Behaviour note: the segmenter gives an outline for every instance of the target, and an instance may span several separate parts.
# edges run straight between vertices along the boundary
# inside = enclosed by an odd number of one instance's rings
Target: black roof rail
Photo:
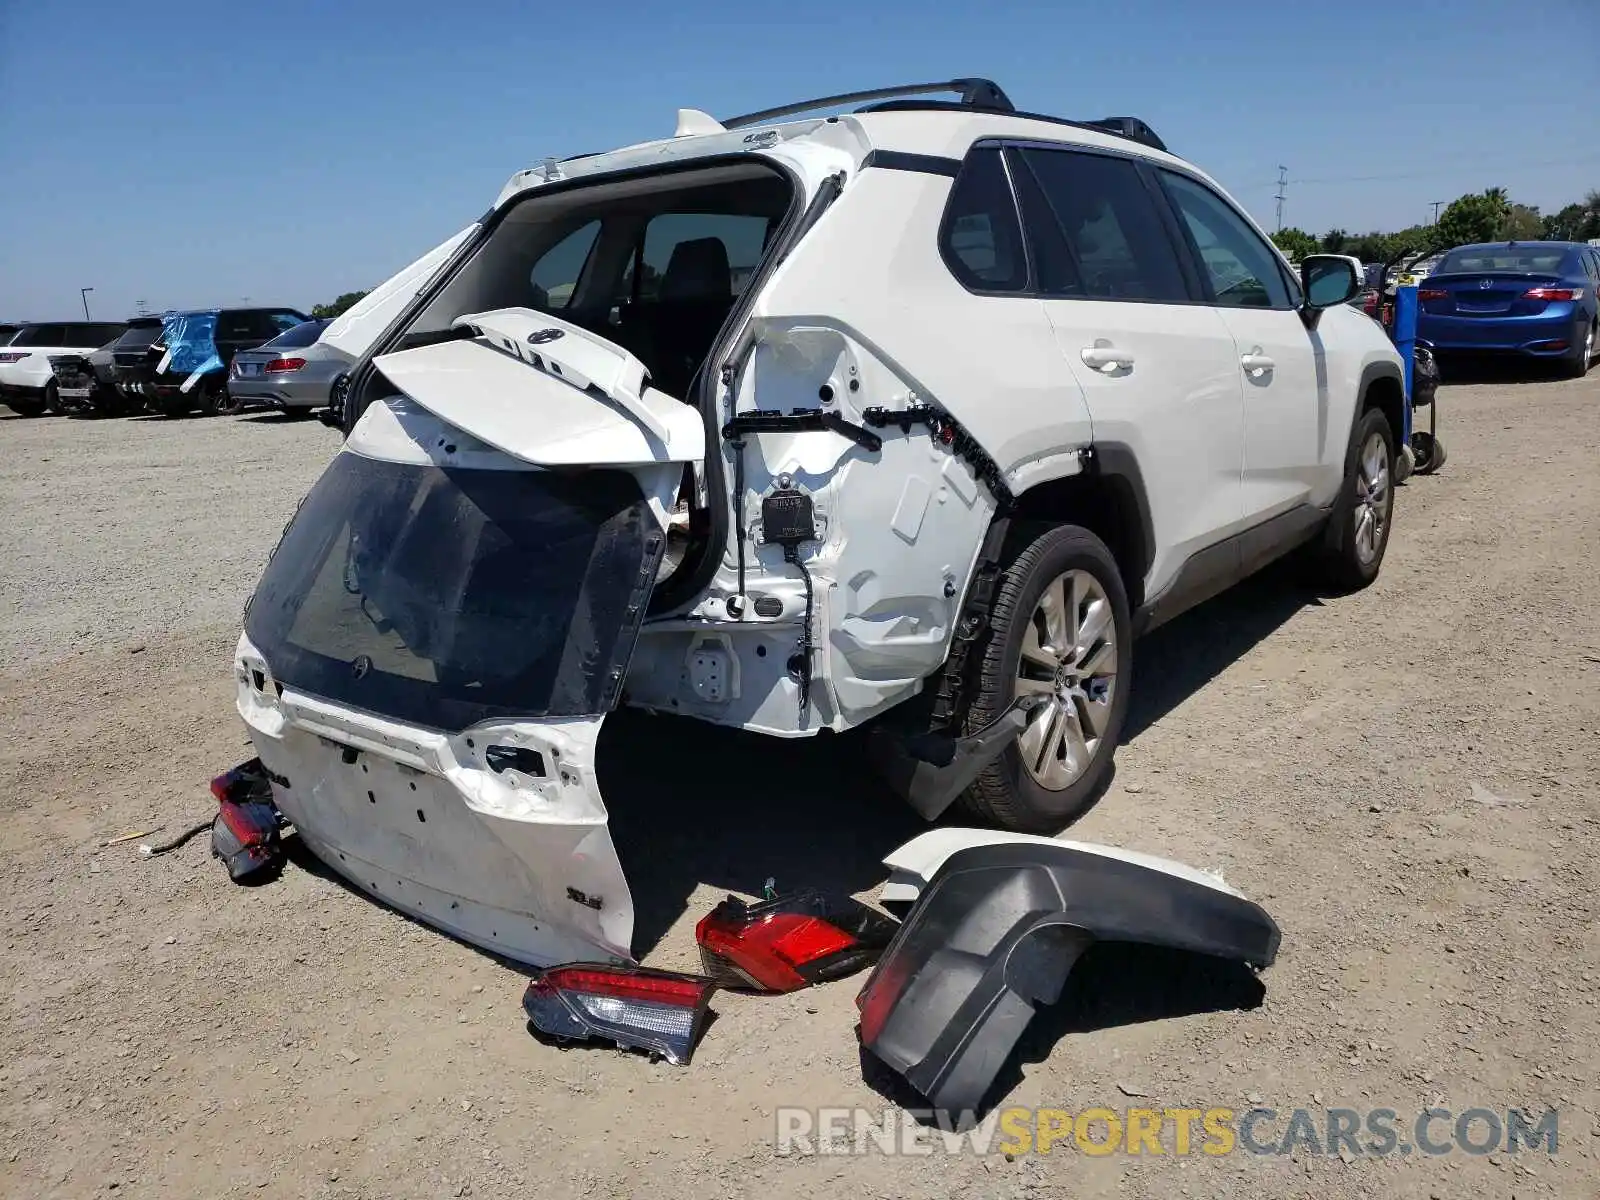
[[[1149,125],[1138,117],[1109,117],[1080,123],[1086,126],[1114,134],[1146,145],[1164,152],[1168,150],[1167,146]]]
[[[821,97],[735,117],[720,122],[730,129],[830,107],[863,102],[947,92],[959,93],[961,99],[952,106],[974,108],[1007,113],[1015,111],[1014,105],[1002,89],[991,80],[974,77],[937,82],[903,85]]]

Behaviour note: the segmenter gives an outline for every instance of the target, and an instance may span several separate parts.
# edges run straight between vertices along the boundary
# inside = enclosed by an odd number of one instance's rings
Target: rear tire
[[[18,415],[29,418],[36,418],[42,416],[46,410],[45,400],[38,400],[15,398],[4,402]]]
[[[1114,752],[1126,714],[1131,676],[1131,617],[1120,571],[1105,542],[1083,527],[1064,525],[1046,530],[1013,555],[1003,571],[989,618],[990,635],[978,666],[974,701],[965,720],[969,735],[996,718],[1020,695],[1048,697],[1030,718],[1028,728],[977,779],[958,803],[968,814],[985,823],[1018,832],[1055,833],[1080,815],[1101,795],[1112,773]]]
[[[1571,378],[1581,378],[1587,375],[1594,356],[1596,343],[1596,323],[1591,323],[1578,356],[1575,360],[1570,360],[1564,364],[1566,377]]]
[[[1357,422],[1347,454],[1347,471],[1316,558],[1319,580],[1336,591],[1349,592],[1363,589],[1376,579],[1382,564],[1392,524],[1395,468],[1394,434],[1384,413],[1374,407],[1365,411]]]

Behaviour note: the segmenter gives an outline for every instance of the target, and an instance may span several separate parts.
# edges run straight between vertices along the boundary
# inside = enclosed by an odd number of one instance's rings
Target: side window
[[[218,315],[214,336],[219,340],[238,341],[260,340],[267,336],[265,323],[259,320],[256,313],[248,310],[224,311]]]
[[[534,294],[534,307],[549,312],[558,312],[570,306],[576,285],[600,231],[600,221],[592,220],[561,239],[535,262],[530,273],[530,281]]]
[[[1163,171],[1162,178],[1195,245],[1217,305],[1234,307],[1293,308],[1277,255],[1244,220],[1214,192],[1183,176]]]
[[[940,246],[946,264],[964,286],[977,292],[1021,292],[1027,285],[1027,266],[1017,209],[998,148],[984,147],[969,152],[951,191],[941,229]]]
[[[773,224],[766,216],[734,213],[664,213],[651,218],[645,229],[643,243],[622,282],[624,293],[639,301],[730,300],[743,292],[761,259]]]
[[[1064,241],[1074,279],[1057,287],[1055,294],[1097,299],[1187,302],[1190,298],[1174,244],[1163,224],[1157,204],[1133,162],[1124,158],[1062,150],[1029,148],[1021,156],[1038,184],[1038,191]],[[1049,263],[1049,255],[1041,250],[1041,263]],[[1030,214],[1031,225],[1039,222]]]
[[[1600,254],[1591,248],[1583,252],[1583,258],[1590,280],[1600,281]]]
[[[266,314],[266,330],[268,337],[275,337],[303,323],[306,318],[294,313],[278,311]]]

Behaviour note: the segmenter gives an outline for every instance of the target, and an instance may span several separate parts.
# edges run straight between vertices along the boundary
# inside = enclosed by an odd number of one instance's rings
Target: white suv
[[[972,816],[1016,830],[1058,830],[1103,789],[1127,706],[1134,636],[1302,545],[1334,586],[1361,587],[1378,573],[1389,530],[1394,453],[1405,420],[1401,361],[1376,324],[1345,305],[1359,287],[1348,259],[1312,255],[1298,277],[1224,192],[1132,118],[1082,123],[1017,112],[993,83],[961,79],[954,102],[927,101],[918,88],[836,97],[721,123],[685,109],[676,137],[518,172],[483,219],[384,286],[355,317],[323,335],[358,360],[343,390],[348,439],[287,530],[250,605],[238,653],[239,705],[283,807],[314,852],[372,893],[470,940],[530,962],[630,953],[633,911],[595,778],[600,721],[617,703],[790,738],[868,726],[887,777],[930,820],[957,799]],[[785,119],[862,100],[880,102],[846,115]]]
[[[0,347],[0,404],[7,405],[20,415],[33,417],[60,410],[60,402],[52,364],[52,357],[87,356],[118,337],[126,327],[123,323],[81,322],[34,322],[21,324]]]

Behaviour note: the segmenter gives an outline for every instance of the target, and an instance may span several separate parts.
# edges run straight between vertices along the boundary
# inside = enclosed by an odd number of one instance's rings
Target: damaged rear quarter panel
[[[739,591],[735,536],[708,593],[686,622],[647,623],[628,682],[629,703],[783,736],[856,726],[913,695],[943,662],[985,529],[996,511],[996,500],[969,464],[936,441],[925,426],[874,428],[884,444],[874,453],[831,431],[748,435],[743,449],[745,489],[739,500],[747,529],[745,593],[764,606],[729,621],[726,599]],[[831,411],[858,425],[866,408],[897,410],[921,401],[955,415],[1005,472],[1031,469],[1052,446],[1075,447],[1089,441],[1087,412],[1036,299],[974,296],[956,284],[937,253],[938,230],[950,181],[940,176],[870,169],[858,173],[775,274],[755,306],[750,332],[753,349],[724,393],[722,418],[748,411]],[[804,606],[801,579],[777,546],[760,545],[760,500],[785,474],[813,499],[820,539],[799,549],[815,583],[813,700],[809,724],[798,725],[798,687],[786,668]],[[701,641],[694,622],[718,621],[739,664],[739,692],[709,699],[685,685]],[[723,442],[723,475],[730,483],[738,477],[737,447]]]

